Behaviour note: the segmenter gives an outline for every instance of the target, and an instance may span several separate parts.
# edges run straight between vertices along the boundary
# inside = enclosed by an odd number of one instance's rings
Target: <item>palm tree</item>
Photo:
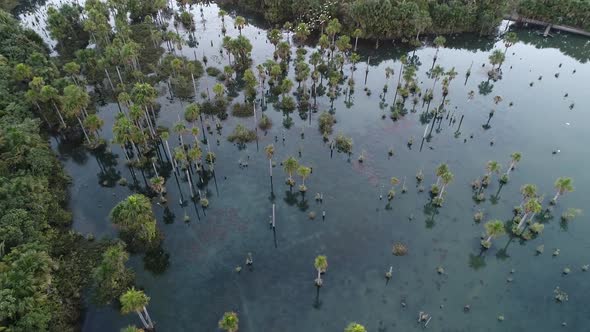
[[[241,16],[237,16],[234,22],[235,28],[236,26],[239,31],[240,36],[242,32],[242,30],[245,26],[247,24],[245,18]]]
[[[437,186],[440,184],[441,176],[449,171],[448,165],[446,163],[442,163],[436,168],[435,173],[437,176],[437,180],[436,184]]]
[[[438,199],[442,199],[442,196],[447,185],[451,183],[454,179],[454,175],[449,171],[448,171],[441,175],[442,186],[439,192]]]
[[[90,139],[82,122],[82,116],[84,116],[86,112],[85,109],[88,105],[90,101],[90,97],[87,92],[83,90],[79,87],[75,85],[69,85],[64,88],[62,100],[62,104],[67,115],[74,116],[77,120],[83,132],[84,136],[89,144],[91,144]]]
[[[273,167],[272,163],[272,159],[274,155],[274,145],[272,144],[269,145],[265,147],[265,152],[267,157],[269,161],[269,170],[271,185],[271,191],[273,190],[272,185],[273,181],[272,180],[272,167]]]
[[[554,186],[557,190],[557,192],[551,202],[553,204],[555,204],[560,196],[568,192],[573,192],[574,190],[573,183],[573,179],[569,177],[560,177],[555,181]]]
[[[537,198],[530,198],[524,205],[524,212],[516,228],[516,231],[519,232],[524,224],[526,220],[527,217],[532,214],[533,216],[537,213],[538,213],[542,210],[542,206]]]
[[[290,44],[290,37],[291,31],[293,27],[292,23],[288,21],[284,23],[283,28],[287,33],[287,43]]]
[[[301,165],[297,168],[297,172],[300,177],[301,175],[302,180],[302,184],[300,185],[299,189],[301,192],[305,192],[307,191],[307,187],[305,185],[305,179],[309,176],[311,172],[311,168]]]
[[[226,29],[225,26],[225,17],[228,13],[225,10],[221,9],[220,9],[218,13],[218,17],[220,17],[222,21],[222,31],[224,34]]]
[[[351,322],[344,330],[344,332],[366,332],[366,331],[365,327],[355,322]]]
[[[149,243],[156,238],[156,221],[152,209],[151,203],[149,199],[143,195],[139,194],[133,194],[116,205],[110,212],[110,218],[113,223],[119,227],[135,240],[136,239]]]
[[[275,51],[276,53],[278,43],[280,42],[281,38],[281,32],[277,29],[272,29],[267,32],[267,39],[274,45]]]
[[[150,183],[152,188],[160,197],[160,201],[164,203],[165,200],[163,196],[163,192],[165,191],[165,179],[161,176],[157,176],[150,179]]]
[[[336,44],[335,43],[335,35],[341,31],[342,26],[337,18],[334,18],[328,22],[328,26],[326,28],[326,32],[330,37],[332,41],[332,45]]]
[[[398,178],[396,177],[392,177],[390,180],[390,185],[391,183],[392,187],[388,193],[387,198],[389,199],[387,200],[392,200],[395,196],[396,192],[395,191],[395,185],[396,187],[399,183],[400,182]]]
[[[320,287],[324,284],[321,278],[321,274],[326,272],[328,267],[328,264],[327,257],[323,255],[320,255],[315,258],[314,265],[317,271],[317,278],[315,281],[316,286]]]
[[[522,201],[520,205],[522,207],[528,200],[537,196],[537,189],[535,185],[531,184],[525,184],[520,188],[520,192],[522,196]]]
[[[104,120],[100,118],[97,114],[89,114],[84,120],[83,124],[95,141],[98,135],[98,131],[101,129],[104,124]]]
[[[138,327],[132,326],[130,325],[120,330],[120,332],[144,332],[144,330],[142,329],[136,328]]]
[[[358,40],[363,34],[362,30],[357,28],[357,29],[354,30],[352,34],[353,38],[355,38],[354,51],[355,53],[357,50]]]
[[[503,37],[503,39],[505,46],[504,56],[507,52],[508,48],[512,46],[518,41],[518,37],[516,33],[512,32],[507,32]]]
[[[283,162],[283,166],[284,170],[289,176],[287,180],[287,184],[292,187],[295,183],[295,182],[292,177],[292,174],[298,169],[299,165],[298,161],[294,158],[295,157],[290,156]]]
[[[521,160],[521,153],[517,152],[515,152],[511,154],[511,161],[506,173],[506,176],[508,176],[511,170],[513,170],[518,162]]]
[[[431,71],[431,77],[433,80],[433,85],[431,91],[433,94],[436,84],[445,72],[444,68],[439,65],[436,65]]]
[[[502,235],[505,234],[505,230],[503,222],[499,220],[491,220],[484,225],[486,232],[487,238],[484,240],[482,240],[481,244],[485,249],[489,249],[492,245],[491,241],[492,239]]]
[[[500,68],[502,64],[505,59],[505,55],[504,54],[501,50],[497,49],[492,52],[492,53],[489,57],[490,64],[492,64],[492,71],[494,71],[496,65],[500,65],[497,67]]]
[[[148,305],[150,298],[146,296],[144,292],[140,290],[135,290],[133,287],[121,295],[120,299],[121,307],[121,313],[126,314],[132,312],[136,312],[140,318],[145,329],[153,329],[154,325],[147,311],[146,306]]]
[[[487,172],[486,177],[487,175],[488,179],[491,179],[492,174],[494,173],[498,174],[501,170],[501,164],[496,161],[488,161],[486,167]]]
[[[195,103],[191,103],[186,107],[184,115],[186,121],[192,124],[193,130],[196,129],[194,125],[194,124],[197,120],[197,119],[201,117],[201,111],[199,105]],[[203,133],[204,139],[205,140],[206,140],[205,135],[205,130],[203,124],[201,120],[201,125]],[[194,135],[195,141],[196,142],[198,141],[197,137],[198,136]]]
[[[433,44],[434,44],[436,48],[436,52],[434,57],[434,61],[436,61],[437,57],[438,57],[439,49],[445,45],[446,43],[446,38],[443,36],[438,36],[434,39]]]
[[[295,29],[295,39],[302,44],[306,41],[311,32],[310,31],[309,26],[305,23],[299,23]]]
[[[239,323],[238,315],[234,312],[225,312],[224,314],[218,323],[219,328],[227,332],[236,332],[238,331]]]

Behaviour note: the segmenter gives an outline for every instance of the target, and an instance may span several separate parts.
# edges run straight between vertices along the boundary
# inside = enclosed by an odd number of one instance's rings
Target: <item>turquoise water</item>
[[[450,125],[446,117],[430,142],[419,145],[426,126],[419,121],[422,103],[397,122],[380,117],[390,111],[379,107],[379,96],[386,81],[385,67],[393,67],[397,73],[389,79],[386,100],[391,105],[402,54],[413,52],[399,45],[383,45],[378,51],[363,43],[360,53],[364,60],[371,56],[366,88],[373,93],[369,96],[363,91],[366,62],[358,64],[352,107],[345,106],[345,88],[335,101],[336,133],[342,132],[354,140],[353,156],[331,153],[318,131],[315,112],[310,123],[293,113],[294,126],[287,130],[281,126],[283,116],[270,105],[265,112],[275,123],[266,135],[260,133],[259,142],[240,150],[225,139],[238,122],[253,128],[254,118],[224,120],[222,132],[211,140],[211,150],[217,154],[216,181],[205,186],[211,206],[206,210],[178,204],[180,194],[173,176],[167,180],[169,207],[175,216],[172,224],[165,224],[162,205],[153,204],[164,239],[163,249],[170,254],[168,270],[158,275],[144,269],[141,255],[134,255],[130,262],[137,276],[137,284],[152,298],[148,308],[160,331],[214,331],[223,312],[233,310],[240,316],[240,331],[341,331],[349,321],[358,321],[370,331],[410,331],[423,329],[417,322],[418,311],[426,311],[434,317],[427,327],[435,331],[556,331],[565,322],[569,331],[585,331],[590,320],[588,273],[581,272],[582,265],[590,264],[587,212],[563,228],[558,218],[569,207],[584,209],[590,181],[585,168],[588,162],[590,65],[586,63],[590,49],[586,39],[564,34],[546,41],[529,30],[516,30],[521,41],[509,49],[501,81],[493,82],[490,94],[480,94],[479,84],[487,82],[488,57],[494,46],[503,49],[502,41],[466,35],[448,37],[448,47],[440,50],[437,63],[449,70],[452,66],[460,73],[450,86],[448,110],[458,121]],[[104,186],[105,172],[132,180],[119,147],[111,144],[108,153],[94,155],[83,148],[53,141],[54,147],[72,179],[70,206],[74,214],[74,229],[100,238],[117,236],[107,217],[113,206],[132,192],[130,187]],[[486,219],[509,220],[512,207],[520,203],[519,186],[533,182],[548,199],[554,194],[553,183],[558,176],[574,177],[576,191],[561,198],[541,236],[524,244],[505,236],[495,240],[491,250],[480,255],[479,242],[484,227],[473,221],[473,213],[483,209]],[[204,7],[205,24],[198,22],[196,34],[200,45],[193,49],[185,45],[181,52],[187,56],[207,54],[210,66],[223,67],[228,60],[219,54],[221,27],[216,6]],[[514,151],[521,151],[523,158],[495,200],[498,184],[494,181],[486,191],[487,201],[477,204],[472,200],[471,181],[484,173],[487,160],[498,160],[506,167]],[[435,181],[434,168],[445,161],[456,176],[440,209],[430,208],[428,192],[418,192],[414,174],[424,171],[426,188]],[[115,331],[130,323],[140,324],[135,315],[121,316],[115,308],[98,308],[90,304],[83,326],[83,331]],[[298,156],[301,163],[314,167],[305,197],[283,185],[284,173],[278,163],[289,155]],[[272,56],[272,46],[266,42],[266,33],[259,25],[249,25],[242,31],[253,43],[254,65]],[[188,104],[177,99],[170,100],[162,83],[158,124],[170,127]],[[275,143],[274,183],[277,227],[275,236],[268,226],[272,203],[267,161],[263,147]],[[436,50],[426,45],[414,51],[422,63],[417,74],[423,91],[433,84],[427,76]],[[328,257],[329,267],[316,304],[314,257],[322,253]],[[106,123],[102,136],[112,140],[111,124],[118,109],[115,103],[98,107]],[[385,198],[392,175],[406,181],[408,193],[399,192],[389,206]],[[487,131],[483,129],[496,94],[503,97]],[[552,293],[557,285],[569,294],[569,302],[556,303]],[[407,256],[393,256],[390,249],[398,241],[409,247]],[[253,253],[254,267],[234,273],[235,266],[244,264],[248,252]],[[330,100],[325,96],[318,99],[319,111],[330,109]],[[214,85],[214,78],[202,77],[199,87]],[[230,18],[226,18],[228,34],[237,35]],[[386,284],[384,274],[393,265],[393,278]],[[318,204],[313,197],[317,191],[323,193],[324,201]],[[534,248],[544,243],[546,252],[537,256]],[[437,87],[433,104],[440,103],[441,93]],[[187,197],[187,183],[181,179],[180,188]],[[465,73],[473,62],[472,74],[465,83]],[[460,136],[454,134],[464,114]],[[561,274],[565,266],[573,270],[568,276]],[[239,168],[239,161],[248,161],[248,168]],[[308,218],[309,211],[318,214],[314,221]],[[363,164],[356,161],[361,152],[365,157]],[[191,11],[200,22],[197,6]],[[507,256],[497,255],[507,245]],[[440,276],[436,270],[440,265],[446,272]],[[190,223],[183,222],[185,213],[190,216]],[[410,150],[405,143],[415,138]],[[145,186],[139,174],[138,187]],[[475,96],[469,101],[468,95],[473,89]],[[550,254],[559,247],[560,256]],[[347,64],[344,75],[351,75]],[[464,305],[472,308],[465,314]]]

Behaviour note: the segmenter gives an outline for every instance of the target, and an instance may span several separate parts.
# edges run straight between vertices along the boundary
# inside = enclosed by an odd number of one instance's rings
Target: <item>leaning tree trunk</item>
[[[154,325],[148,312],[145,306],[143,306],[143,310],[149,324],[152,329],[154,326]]]
[[[136,310],[136,314],[137,313],[145,328],[148,329],[152,327],[147,323],[140,310]]]
[[[524,223],[526,218],[529,214],[528,212],[524,214],[517,226],[517,230],[520,230],[521,227]]]

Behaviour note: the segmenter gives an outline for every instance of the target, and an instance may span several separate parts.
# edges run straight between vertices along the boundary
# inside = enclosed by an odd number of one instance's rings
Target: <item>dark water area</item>
[[[130,262],[140,285],[151,299],[148,307],[159,331],[214,331],[224,311],[236,311],[240,319],[240,331],[341,331],[351,320],[365,325],[368,331],[412,331],[424,328],[417,323],[418,312],[425,311],[434,317],[427,327],[435,331],[557,331],[566,322],[568,331],[586,331],[590,322],[590,272],[582,272],[582,266],[590,263],[590,226],[586,211],[565,227],[558,218],[567,208],[585,209],[590,186],[588,144],[590,66],[587,62],[590,46],[587,39],[563,34],[547,40],[530,30],[512,28],[521,40],[507,51],[502,80],[488,81],[489,55],[494,46],[503,50],[502,40],[465,35],[447,37],[448,47],[440,49],[436,63],[460,74],[450,83],[446,118],[420,152],[420,143],[427,125],[421,123],[422,103],[398,121],[391,121],[389,107],[379,107],[384,84],[389,84],[384,103],[392,104],[401,55],[414,52],[400,45],[385,45],[376,51],[369,42],[359,50],[363,60],[357,66],[355,91],[348,100],[345,84],[333,104],[337,121],[333,134],[342,133],[354,139],[353,155],[331,153],[318,130],[318,113],[312,113],[311,123],[294,112],[292,128],[282,127],[283,115],[269,103],[265,113],[275,125],[265,134],[259,130],[259,141],[240,149],[225,138],[238,123],[254,129],[254,119],[229,117],[210,140],[210,149],[216,154],[215,177],[203,187],[211,206],[179,206],[180,195],[189,195],[186,178],[167,177],[168,206],[174,215],[173,223],[164,223],[164,206],[153,203],[170,266],[160,275],[145,270],[141,255],[134,255]],[[120,146],[111,143],[104,152],[94,152],[56,140],[51,142],[72,180],[70,207],[74,216],[74,230],[100,238],[117,237],[117,232],[108,219],[109,211],[121,200],[147,185],[138,171],[136,187]],[[510,220],[513,207],[520,203],[519,187],[529,182],[537,185],[546,202],[555,194],[553,183],[560,175],[574,178],[575,191],[561,197],[540,237],[524,243],[506,236],[495,239],[491,249],[481,254],[480,241],[485,220]],[[210,65],[222,69],[228,59],[219,52],[222,36],[217,6],[203,7],[205,22],[201,22],[198,6],[193,7],[199,44],[195,49],[185,45],[181,53],[189,57],[207,55]],[[487,160],[498,160],[506,170],[512,153],[518,151],[524,156],[501,191],[496,180],[486,190],[486,200],[478,204],[472,198],[471,181],[484,174]],[[136,315],[121,316],[115,308],[88,307],[82,331],[116,331],[131,323],[139,324]],[[429,194],[418,190],[414,175],[422,169],[426,188],[436,181],[435,167],[445,161],[455,175],[441,208],[431,208]],[[289,191],[280,162],[293,155],[303,164],[313,168],[306,195]],[[164,83],[157,87],[160,93],[158,125],[170,127],[181,117],[188,102],[170,98]],[[252,41],[254,66],[272,57],[273,47],[266,39],[266,31],[250,24],[241,32]],[[419,59],[418,80],[423,92],[433,84],[427,76],[436,50],[426,45],[413,53]],[[314,257],[322,254],[328,257],[329,267],[316,304]],[[116,103],[97,107],[105,123],[101,136],[111,142]],[[274,200],[271,195],[265,146],[275,143]],[[408,189],[388,204],[386,197],[392,175],[405,182]],[[392,244],[399,242],[406,244],[409,253],[402,257],[392,255]],[[569,301],[556,304],[553,291],[557,286],[569,294]],[[487,129],[483,129],[496,96],[503,97]],[[276,205],[276,235],[268,228],[273,201]],[[330,99],[326,96],[318,98],[319,111],[330,110]],[[215,84],[216,80],[205,75],[199,82],[199,89]],[[225,18],[229,36],[238,34],[230,18]],[[249,252],[255,260],[251,270],[243,265]],[[484,222],[474,222],[473,214],[484,210]],[[435,88],[433,105],[441,102],[440,87]],[[386,284],[384,273],[393,266],[393,278]],[[396,73],[387,81],[384,68],[391,67]],[[116,185],[119,177],[126,178],[131,186]],[[534,248],[543,244],[546,252],[537,256]],[[366,83],[364,77],[367,57],[371,57]],[[22,14],[25,24],[31,24],[33,16]],[[315,202],[315,193],[323,193],[323,203]],[[344,65],[344,76],[351,76],[350,65]],[[465,73],[472,64],[472,74],[465,82]],[[460,131],[456,134],[460,117],[465,116]],[[313,221],[308,218],[310,211],[318,215]],[[240,274],[234,271],[236,266],[244,267]],[[169,139],[176,144],[176,133]],[[362,153],[365,162],[356,160]],[[506,246],[506,255],[498,254]],[[560,255],[551,255],[559,247]],[[406,144],[413,137],[411,149]],[[411,109],[411,98],[405,104]]]

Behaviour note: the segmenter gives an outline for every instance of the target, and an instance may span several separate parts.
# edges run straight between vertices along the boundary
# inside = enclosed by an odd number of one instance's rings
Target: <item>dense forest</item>
[[[274,24],[288,21],[305,22],[317,29],[323,28],[330,18],[337,17],[342,22],[344,30],[351,32],[358,28],[363,32],[361,37],[369,39],[400,39],[411,42],[421,34],[442,34],[462,32],[476,32],[480,34],[492,33],[506,13],[515,10],[524,16],[541,19],[550,22],[589,28],[590,2],[586,0],[553,0],[549,1],[527,0],[518,1],[502,0],[475,1],[461,0],[430,1],[424,0],[399,1],[389,0],[345,0],[341,1],[329,0],[220,0],[222,4],[239,6],[244,9],[263,15],[265,19]]]
[[[94,241],[70,230],[71,215],[67,210],[69,179],[48,144],[48,137],[39,129],[42,123],[33,112],[52,107],[51,86],[43,83],[54,83],[57,87],[66,83],[53,60],[47,58],[48,50],[39,36],[30,30],[21,28],[16,20],[8,13],[0,10],[0,126],[0,330],[19,331],[77,331],[84,305],[83,288],[89,286],[94,267],[100,265],[100,259],[108,244]],[[44,97],[36,99],[28,89],[30,86],[42,89]]]
[[[518,11],[523,16],[549,22],[579,27],[586,30],[590,30],[590,1],[586,0],[548,0],[544,1],[532,0],[523,0],[519,2]]]

